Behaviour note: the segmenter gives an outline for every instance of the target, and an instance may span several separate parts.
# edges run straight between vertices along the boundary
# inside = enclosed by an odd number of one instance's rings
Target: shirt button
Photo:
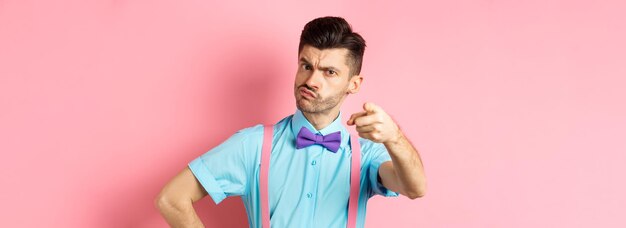
[[[307,198],[311,198],[312,196],[312,194],[311,193],[307,193],[306,196]]]
[[[316,161],[314,159],[311,163],[311,165],[316,165]]]

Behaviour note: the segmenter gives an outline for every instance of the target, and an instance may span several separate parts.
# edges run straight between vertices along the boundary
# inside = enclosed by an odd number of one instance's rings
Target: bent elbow
[[[406,195],[409,199],[413,200],[419,198],[424,197],[426,192],[426,188],[424,185],[419,187],[414,190],[410,191],[409,192],[408,190]]]
[[[169,208],[172,207],[171,203],[169,202],[167,198],[161,195],[158,195],[154,200],[154,206],[159,210],[161,210],[165,208]]]
[[[425,192],[420,191],[418,192],[413,193],[409,193],[408,192],[407,197],[412,200],[423,197],[424,195],[425,197]]]
[[[169,209],[175,209],[179,207],[180,202],[179,202],[175,199],[176,198],[166,194],[160,193],[154,200],[154,205],[157,209],[161,211]]]

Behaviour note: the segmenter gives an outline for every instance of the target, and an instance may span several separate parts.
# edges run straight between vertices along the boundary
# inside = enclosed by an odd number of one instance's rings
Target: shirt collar
[[[301,110],[297,109],[291,121],[291,129],[295,137],[303,126],[315,134],[326,135],[337,131],[341,131],[341,141],[340,148],[342,148],[348,144],[349,136],[347,129],[343,126],[341,118],[341,110],[335,120],[330,124],[324,128],[318,131],[313,126],[306,118],[303,114]]]

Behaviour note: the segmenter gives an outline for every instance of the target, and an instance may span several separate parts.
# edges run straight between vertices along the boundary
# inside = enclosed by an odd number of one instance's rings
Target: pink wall
[[[364,90],[344,104],[344,119],[365,101],[374,101],[395,117],[421,152],[429,182],[428,195],[413,201],[403,198],[372,198],[368,212],[367,227],[626,227],[624,178],[626,157],[626,2],[585,3],[581,1],[427,1],[389,4],[382,1],[365,4],[360,1],[284,3],[187,1],[60,1],[0,0],[0,126],[2,227],[167,227],[151,203],[161,187],[191,160],[221,142],[237,130],[258,123],[276,121],[296,110],[291,90],[295,73],[298,37],[304,23],[318,16],[343,15],[368,41],[363,70]],[[246,214],[239,198],[231,198],[216,207],[208,197],[195,205],[207,227],[247,227]]]

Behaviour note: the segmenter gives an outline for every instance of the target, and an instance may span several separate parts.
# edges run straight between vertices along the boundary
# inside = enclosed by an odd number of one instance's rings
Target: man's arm
[[[155,200],[155,205],[171,227],[204,227],[200,219],[197,215],[192,204],[204,197],[208,194],[201,185],[187,166],[186,168],[166,184]]]
[[[393,191],[398,192],[412,199],[424,196],[426,189],[426,179],[422,162],[420,157],[417,151],[403,134],[400,132],[400,136],[397,140],[385,142],[384,144],[393,160],[385,162],[379,167],[379,171],[383,186]]]
[[[356,129],[360,136],[378,143],[383,143],[389,153],[392,160],[383,163],[379,168],[379,174],[382,180],[382,184],[388,189],[402,194],[412,199],[424,196],[426,189],[426,179],[421,159],[417,151],[405,136],[392,118],[380,107],[372,103],[368,102],[363,105],[364,111],[353,114],[347,124],[351,126],[355,125]]]

